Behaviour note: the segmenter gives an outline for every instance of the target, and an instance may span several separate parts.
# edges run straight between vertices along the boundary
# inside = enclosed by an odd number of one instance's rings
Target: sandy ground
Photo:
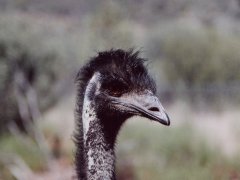
[[[74,173],[74,169],[73,167],[68,165],[64,165],[61,161],[53,161],[51,165],[51,169],[48,171],[42,173],[34,174],[29,175],[28,179],[31,180],[76,180],[76,177]]]
[[[240,143],[239,145],[240,137],[240,112],[238,108],[234,107],[227,107],[220,110],[211,111],[203,110],[199,111],[193,110],[187,105],[182,102],[178,102],[170,106],[168,110],[173,120],[172,123],[174,125],[178,125],[184,122],[188,122],[188,123],[192,124],[196,131],[197,131],[208,140],[209,144],[214,146],[220,148],[222,152],[229,156],[233,155],[240,150]]]

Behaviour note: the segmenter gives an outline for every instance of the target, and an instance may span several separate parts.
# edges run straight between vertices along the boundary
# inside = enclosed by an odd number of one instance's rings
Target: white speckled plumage
[[[104,137],[104,134],[101,126],[99,120],[96,115],[96,111],[94,107],[94,103],[89,99],[89,94],[93,85],[96,85],[96,89],[94,93],[98,92],[99,88],[98,83],[99,85],[98,79],[101,75],[99,73],[95,73],[89,82],[86,88],[83,104],[83,113],[82,113],[84,144],[85,150],[85,154],[87,166],[87,180],[94,180],[98,179],[103,180],[111,180],[112,178],[113,171],[112,167],[114,167],[114,152],[108,146]],[[96,138],[91,138],[94,136]]]

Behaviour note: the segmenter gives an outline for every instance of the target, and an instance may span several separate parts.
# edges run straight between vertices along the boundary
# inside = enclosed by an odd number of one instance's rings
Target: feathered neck
[[[95,105],[94,102],[91,98],[91,91],[96,90],[97,84],[98,75],[96,73],[91,79],[86,87],[82,103],[76,105],[76,119],[78,123],[78,132],[75,137],[77,145],[76,156],[76,164],[78,179],[91,180],[100,179],[111,180],[115,179],[115,162],[114,143],[116,138],[117,132],[115,135],[108,131],[108,126],[104,125],[104,122],[107,120],[97,116]]]

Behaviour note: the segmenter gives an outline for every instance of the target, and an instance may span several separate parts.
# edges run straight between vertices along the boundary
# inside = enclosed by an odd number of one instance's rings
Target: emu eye
[[[115,81],[111,81],[105,84],[103,84],[103,88],[104,88],[108,95],[116,97],[120,97],[121,95],[127,91],[127,89],[128,89],[126,84],[120,81],[114,80]]]
[[[113,90],[112,88],[109,92],[108,90],[108,94],[115,97],[120,97],[123,93],[123,92],[116,89]]]

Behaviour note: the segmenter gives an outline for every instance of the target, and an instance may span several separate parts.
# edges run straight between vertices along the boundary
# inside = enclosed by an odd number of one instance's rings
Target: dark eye
[[[111,81],[107,83],[103,84],[102,88],[106,91],[108,95],[116,97],[120,97],[122,94],[126,92],[128,88],[126,84],[121,81],[117,80],[112,80],[114,81]]]

